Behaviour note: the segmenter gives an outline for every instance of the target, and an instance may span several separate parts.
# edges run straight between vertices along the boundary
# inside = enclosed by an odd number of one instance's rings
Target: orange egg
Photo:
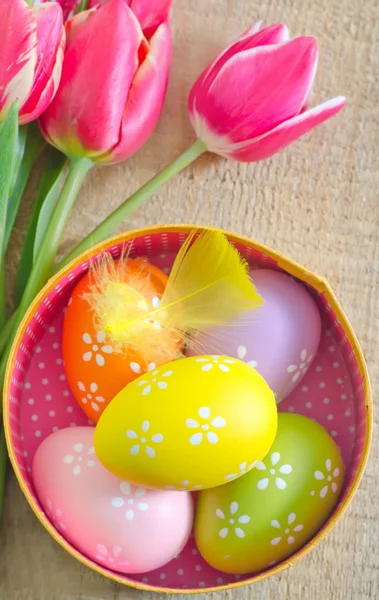
[[[67,379],[74,396],[88,417],[96,423],[107,405],[125,386],[145,372],[153,369],[159,365],[177,358],[180,351],[178,341],[162,328],[162,343],[156,347],[155,355],[147,360],[134,348],[129,346],[123,350],[115,347],[111,335],[99,327],[99,320],[89,295],[94,288],[94,278],[98,284],[101,273],[94,276],[90,270],[79,282],[73,292],[67,307],[64,323],[62,341],[62,349]],[[164,272],[143,259],[112,261],[112,269],[118,286],[126,283],[133,287],[138,283],[149,310],[156,308],[165,288],[168,277]],[[112,275],[107,274],[108,282],[112,280]]]

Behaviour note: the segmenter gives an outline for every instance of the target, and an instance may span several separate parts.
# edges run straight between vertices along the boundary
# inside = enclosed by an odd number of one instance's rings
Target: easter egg
[[[203,351],[209,353],[222,352],[242,360],[257,369],[270,386],[279,402],[287,396],[302,379],[308,370],[317,351],[321,335],[321,318],[316,302],[304,286],[288,275],[272,270],[261,269],[251,271],[251,276],[260,295],[264,301],[262,306],[250,311],[240,319],[242,324],[225,328],[214,328],[210,333],[202,334],[198,341]],[[188,351],[189,356],[194,352]]]
[[[135,484],[155,488],[178,489],[200,489],[224,484],[243,462],[245,471],[249,470],[255,461],[264,457],[273,443],[277,424],[277,413],[275,399],[265,380],[253,369],[241,361],[224,356],[200,356],[172,362],[142,376],[131,383],[115,397],[101,416],[95,431],[95,451],[102,464],[116,475],[124,477]]]
[[[195,537],[198,548],[204,559],[213,567],[224,572],[240,574],[260,571],[287,558],[306,543],[319,529],[330,515],[338,500],[343,482],[344,466],[338,447],[323,427],[311,420],[299,415],[280,413],[278,417],[278,427],[276,439],[265,459],[261,461],[247,474],[221,487],[200,492],[198,501],[195,525]]]
[[[117,351],[107,333],[97,327],[95,315],[89,301],[89,294],[92,288],[94,276],[90,271],[79,282],[73,292],[67,307],[64,323],[62,341],[62,349],[67,379],[74,396],[88,417],[97,422],[103,410],[116,394],[131,381],[146,371],[153,369],[159,364],[173,359],[178,351],[178,346],[162,334],[162,348],[158,348],[153,362],[148,362],[131,348],[124,352]],[[118,281],[112,283],[114,287],[122,286],[122,282],[133,284],[136,280],[143,284],[143,294],[149,308],[156,308],[163,293],[167,280],[167,275],[143,259],[130,260],[124,261],[113,261],[114,274]]]
[[[193,523],[193,502],[190,494],[167,491],[154,491],[132,485],[127,481],[117,478],[104,468],[95,456],[93,444],[94,427],[75,427],[61,430],[46,438],[38,448],[34,458],[32,469],[33,483],[40,502],[49,519],[60,533],[86,556],[101,565],[122,573],[138,573],[156,569],[170,561],[178,554],[187,542]]]

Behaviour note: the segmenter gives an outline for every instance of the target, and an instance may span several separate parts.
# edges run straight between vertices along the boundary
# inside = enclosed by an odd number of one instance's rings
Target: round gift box
[[[261,580],[291,566],[320,542],[340,519],[356,492],[367,461],[372,431],[372,403],[369,379],[363,355],[352,328],[328,284],[325,280],[272,250],[243,237],[227,233],[228,237],[252,267],[281,270],[303,282],[318,303],[322,316],[323,330],[319,351],[310,369],[301,383],[280,405],[279,410],[299,413],[315,419],[329,431],[341,449],[346,470],[343,492],[333,513],[324,525],[310,541],[288,559],[259,573],[240,576],[221,573],[208,566],[198,552],[192,535],[185,548],[177,558],[159,570],[145,574],[128,576],[108,570],[85,556],[65,539],[54,522],[54,515],[48,516],[40,505],[33,486],[31,466],[35,451],[45,438],[58,429],[88,424],[87,418],[74,399],[66,382],[61,352],[61,337],[64,311],[74,287],[93,262],[106,250],[116,259],[126,250],[131,258],[144,257],[168,273],[181,244],[193,227],[167,225],[141,229],[122,234],[95,247],[76,259],[50,280],[31,305],[16,335],[8,363],[4,391],[4,421],[7,445],[12,464],[22,490],[39,520],[56,541],[75,558],[104,576],[128,586],[153,591],[176,593],[185,590],[190,593],[228,589]]]

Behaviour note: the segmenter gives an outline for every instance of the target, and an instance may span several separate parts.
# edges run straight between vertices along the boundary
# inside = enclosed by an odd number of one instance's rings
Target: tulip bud
[[[124,0],[112,0],[102,6],[79,14],[66,23],[67,37],[67,49],[64,57],[61,81],[56,97],[40,121],[41,130],[47,141],[72,158],[86,157],[97,163],[105,164],[125,160],[143,145],[154,129],[160,114],[165,95],[171,57],[171,35],[167,22],[159,26],[149,42],[145,38],[138,20]]]
[[[311,37],[299,37],[289,41],[287,26],[279,24],[261,29],[255,26],[249,30],[238,40],[225,49],[211,64],[196,81],[189,95],[189,113],[192,124],[198,136],[205,144],[209,150],[225,157],[248,162],[262,160],[274,154],[317,125],[337,113],[347,101],[342,97],[335,98],[307,111],[307,102],[317,69],[317,42]]]

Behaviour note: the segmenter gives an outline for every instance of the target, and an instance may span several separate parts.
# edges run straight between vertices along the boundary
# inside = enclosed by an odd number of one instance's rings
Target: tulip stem
[[[69,172],[54,210],[47,230],[34,263],[19,306],[12,319],[12,326],[6,347],[0,362],[0,386],[2,386],[7,360],[10,352],[14,334],[20,323],[26,311],[36,295],[48,280],[63,232],[81,185],[90,168],[95,164],[86,158],[70,162]]]
[[[55,267],[54,272],[56,272],[80,254],[88,249],[92,246],[102,241],[112,234],[120,224],[124,220],[146,200],[162,185],[194,161],[201,155],[207,151],[207,148],[202,140],[198,139],[194,144],[168,166],[151,179],[136,192],[125,201],[103,221],[85,238]]]
[[[81,0],[75,12],[75,14],[77,14],[88,9],[88,0]]]

